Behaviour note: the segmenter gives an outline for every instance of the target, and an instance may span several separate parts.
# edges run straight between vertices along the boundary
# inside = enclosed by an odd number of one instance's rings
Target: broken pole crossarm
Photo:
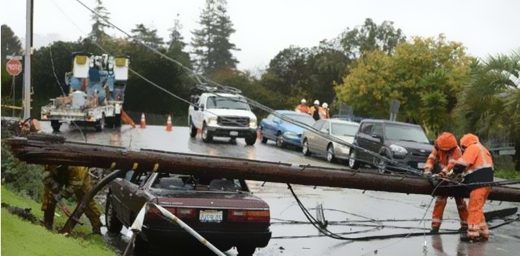
[[[40,139],[13,138],[8,141],[15,155],[19,158],[30,163],[45,164],[62,164],[79,165],[103,168],[109,168],[112,163],[116,163],[118,169],[129,170],[133,168],[133,164],[137,163],[140,170],[153,170],[155,166],[159,166],[158,171],[167,171],[181,174],[202,175],[272,182],[299,184],[303,185],[337,187],[379,191],[429,195],[433,192],[434,188],[426,178],[414,176],[392,176],[366,172],[357,172],[344,168],[333,168],[313,166],[299,166],[290,164],[232,158],[168,152],[153,150],[132,151],[122,147],[89,144],[73,142],[51,142]],[[495,186],[489,197],[490,200],[520,202],[520,189]],[[441,186],[435,190],[435,195],[462,195],[467,196],[467,189],[460,187]]]

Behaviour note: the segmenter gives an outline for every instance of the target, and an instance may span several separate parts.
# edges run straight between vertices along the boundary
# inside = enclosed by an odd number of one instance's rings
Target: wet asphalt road
[[[318,231],[310,224],[291,223],[290,221],[307,221],[285,184],[267,183],[262,186],[262,182],[249,181],[250,189],[270,205],[272,222],[271,227],[273,237],[267,247],[258,249],[255,255],[440,255],[517,255],[520,250],[520,223],[516,222],[494,230],[488,243],[469,243],[459,242],[458,235],[424,236],[355,242],[344,240],[337,240],[319,235]],[[315,208],[319,204],[323,205],[325,217],[329,222],[340,221],[341,223],[327,226],[332,232],[346,232],[345,237],[357,237],[401,233],[429,231],[431,212],[430,204],[433,199],[428,196],[322,187],[301,186],[294,185],[295,191],[307,208]],[[124,127],[120,130],[107,129],[103,132],[97,133],[87,128],[82,131],[69,129],[65,124],[62,128],[62,134],[70,140],[85,141],[91,143],[138,148],[235,157],[270,161],[327,166],[332,166],[324,160],[314,157],[305,157],[295,149],[278,149],[271,140],[265,145],[258,142],[253,146],[246,146],[242,139],[237,139],[236,145],[224,139],[210,144],[203,143],[199,135],[195,140],[189,137],[187,127],[174,127],[174,132],[166,132],[163,126],[149,126],[145,129]],[[446,208],[442,229],[459,229],[458,216],[454,201],[450,199]],[[487,202],[486,211],[520,206],[518,203],[496,202]],[[121,240],[115,239],[116,247],[122,248],[129,237],[123,236]],[[42,122],[44,130],[50,131],[49,123]],[[490,226],[501,224],[501,220],[491,221]],[[236,250],[230,250],[227,254],[236,255]],[[307,238],[295,238],[290,236],[312,236]],[[423,216],[427,219],[424,223],[419,223]],[[311,213],[315,214],[315,210],[311,209]],[[383,221],[390,219],[395,221]]]

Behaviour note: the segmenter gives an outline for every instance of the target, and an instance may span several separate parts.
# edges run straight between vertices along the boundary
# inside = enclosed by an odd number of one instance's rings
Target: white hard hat
[[[320,104],[319,100],[315,100],[314,103],[314,105],[319,105]]]
[[[322,105],[323,108],[328,108],[328,105],[325,101]]]
[[[301,103],[304,104],[307,102],[306,99],[301,99]]]

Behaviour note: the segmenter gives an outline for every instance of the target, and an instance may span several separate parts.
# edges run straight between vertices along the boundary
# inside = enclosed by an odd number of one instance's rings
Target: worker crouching
[[[66,206],[60,204],[61,198],[68,198],[74,195],[79,204],[85,195],[91,190],[91,181],[87,167],[59,165],[46,165],[43,176],[44,189],[42,207],[42,211],[44,211],[44,225],[47,229],[51,230],[53,226],[55,208],[59,204],[61,208]],[[100,217],[101,213],[99,208],[95,201],[91,198],[85,210],[85,214],[88,218],[91,224],[93,233],[97,234],[101,234],[100,230],[101,226]]]
[[[485,184],[493,181],[493,161],[490,152],[479,142],[479,138],[473,134],[465,134],[460,140],[460,144],[463,151],[462,157],[456,160],[454,171],[463,173],[464,179],[464,183],[469,185],[470,193],[468,207],[469,212],[468,221],[468,228],[467,233],[461,235],[461,240],[466,241],[477,241],[488,240],[490,233],[485,218],[483,209],[486,201],[491,191],[491,187]]]
[[[462,155],[461,149],[458,146],[456,138],[452,133],[444,132],[435,140],[435,146],[428,158],[425,165],[425,175],[429,176],[433,173],[441,177],[446,177],[455,165],[454,160],[459,159]],[[438,233],[442,222],[444,210],[447,203],[448,196],[437,196],[432,214],[431,233]],[[460,230],[466,233],[468,226],[467,227],[468,211],[463,197],[458,196],[454,197],[459,215],[461,225]]]

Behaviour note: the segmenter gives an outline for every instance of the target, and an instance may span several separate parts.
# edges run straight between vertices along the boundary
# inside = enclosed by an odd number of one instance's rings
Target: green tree
[[[111,27],[108,23],[110,13],[108,11],[103,5],[102,0],[96,0],[97,5],[93,10],[98,14],[92,14],[91,19],[93,22],[91,31],[89,34],[89,38],[93,40],[94,42],[101,43],[105,40],[109,38],[109,35],[105,31],[106,28]]]
[[[360,57],[363,53],[372,51],[377,49],[389,54],[390,54],[397,45],[405,41],[405,37],[401,29],[395,28],[393,22],[389,21],[383,21],[379,26],[371,18],[366,18],[364,24],[353,29],[348,28],[336,39],[348,58],[352,60]]]
[[[237,51],[236,45],[230,42],[230,37],[235,31],[235,30],[226,9],[227,3],[225,0],[206,0],[206,5],[200,16],[200,29],[193,31],[193,35],[192,44],[196,58],[197,68],[205,74],[209,74],[220,69],[235,69],[238,62],[233,56],[232,51]]]
[[[143,24],[137,24],[135,28],[131,30],[132,36],[135,40],[138,40],[151,47],[156,49],[161,48],[163,47],[164,43],[163,39],[157,35],[157,30],[148,28]]]
[[[437,38],[424,38],[417,37],[409,42],[399,44],[390,55],[380,50],[368,52],[353,64],[349,74],[344,77],[343,83],[337,86],[336,90],[339,101],[353,106],[356,113],[373,117],[384,118],[388,116],[390,100],[395,99],[401,101],[400,119],[410,122],[422,124],[433,135],[444,129],[450,129],[453,119],[451,114],[458,100],[458,95],[462,90],[463,85],[468,82],[471,58],[466,55],[463,44],[447,41],[442,35]]]
[[[486,61],[475,62],[471,74],[471,79],[461,95],[459,104],[457,107],[463,129],[461,132],[472,132],[477,134],[484,140],[491,144],[497,143],[512,142],[515,146],[516,154],[514,158],[515,162],[515,169],[520,171],[520,58],[520,54],[517,52],[510,55],[501,55],[490,57]]]

